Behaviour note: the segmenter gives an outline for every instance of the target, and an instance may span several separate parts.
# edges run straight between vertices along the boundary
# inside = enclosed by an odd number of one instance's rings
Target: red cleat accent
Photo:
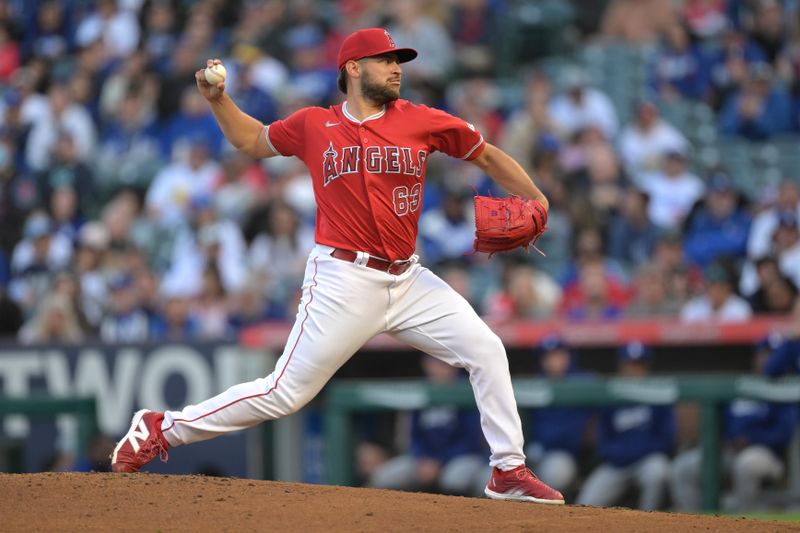
[[[167,451],[169,446],[161,430],[161,424],[164,418],[164,414],[144,409],[134,413],[129,431],[117,444],[111,456],[111,467],[113,472],[122,473],[126,472],[130,473],[138,471],[157,456],[165,463],[169,457]]]
[[[537,503],[561,505],[565,503],[564,498],[561,493],[553,489],[544,483],[529,469],[524,464],[512,470],[503,471],[495,467],[492,472],[492,476],[485,489],[486,496],[492,499],[533,502]]]

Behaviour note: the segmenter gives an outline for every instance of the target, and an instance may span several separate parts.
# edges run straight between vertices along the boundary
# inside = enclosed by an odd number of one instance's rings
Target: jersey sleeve
[[[273,150],[283,156],[296,156],[303,160],[305,132],[305,126],[308,108],[303,108],[293,113],[286,118],[275,121],[266,127],[266,141]]]
[[[481,154],[486,144],[481,134],[474,126],[459,118],[437,109],[427,108],[428,114],[428,119],[431,125],[430,134],[431,151],[439,151],[453,157],[466,160],[473,160]]]

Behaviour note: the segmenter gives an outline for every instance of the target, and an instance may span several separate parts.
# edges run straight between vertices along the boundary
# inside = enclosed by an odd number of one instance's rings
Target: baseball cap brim
[[[353,58],[355,61],[369,57],[374,57],[390,53],[396,53],[398,57],[398,62],[403,63],[408,62],[414,59],[418,56],[418,52],[414,49],[410,48],[394,48],[388,47],[386,49],[366,55],[361,57]]]

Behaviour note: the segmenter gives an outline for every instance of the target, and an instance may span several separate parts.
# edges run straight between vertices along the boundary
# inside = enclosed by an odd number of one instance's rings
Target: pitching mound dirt
[[[800,525],[742,519],[569,506],[547,506],[415,493],[196,476],[187,476],[46,473],[29,475],[0,474],[0,531],[109,531],[114,530],[159,531],[381,531],[533,531],[541,532],[584,531],[616,532],[625,531],[704,531],[749,532],[800,531]]]

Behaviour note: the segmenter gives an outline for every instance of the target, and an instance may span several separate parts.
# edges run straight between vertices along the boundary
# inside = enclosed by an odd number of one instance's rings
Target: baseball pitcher
[[[329,108],[307,107],[267,126],[241,111],[226,93],[224,81],[211,85],[201,69],[196,74],[197,88],[208,101],[223,132],[233,146],[253,157],[297,156],[309,167],[317,205],[315,245],[308,259],[297,316],[284,351],[271,375],[235,386],[213,398],[179,411],[155,412],[144,409],[134,415],[129,432],[118,442],[111,459],[114,472],[136,472],[158,455],[165,459],[169,448],[200,441],[292,414],[312,399],[336,371],[369,339],[382,332],[468,372],[481,416],[482,429],[491,450],[492,474],[484,492],[491,498],[562,505],[563,495],[547,486],[525,467],[522,428],[514,397],[507,359],[502,343],[461,296],[418,261],[415,250],[427,158],[435,150],[473,163],[509,192],[510,198],[476,198],[476,250],[492,252],[530,244],[546,226],[548,201],[519,164],[502,151],[486,142],[474,126],[444,112],[401,99],[402,63],[415,59],[416,50],[397,47],[389,33],[380,27],[356,31],[345,39],[338,54],[339,86],[347,101]],[[221,62],[208,60],[208,68]]]

